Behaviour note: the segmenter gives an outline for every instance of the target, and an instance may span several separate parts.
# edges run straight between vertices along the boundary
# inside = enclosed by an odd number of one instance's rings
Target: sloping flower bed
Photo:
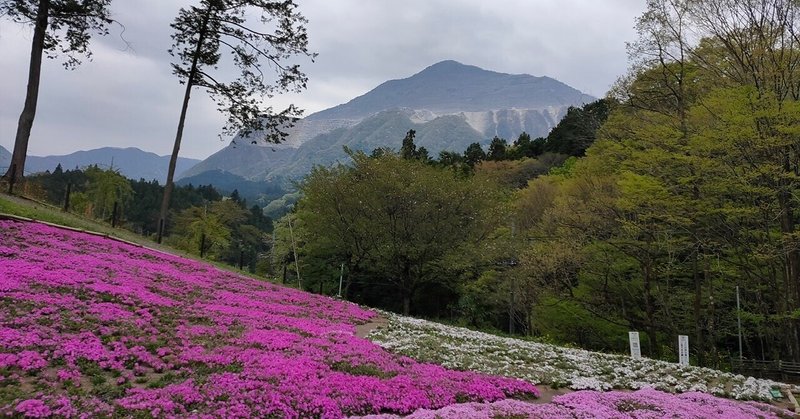
[[[556,397],[551,404],[534,404],[512,399],[508,399],[490,403],[469,403],[452,405],[438,410],[421,409],[408,416],[407,419],[450,419],[539,418],[543,419],[562,418],[601,419],[634,418],[665,418],[704,419],[713,418],[740,419],[792,417],[790,413],[777,409],[765,404],[752,402],[745,403],[722,399],[704,393],[692,392],[675,395],[651,389],[644,389],[633,392],[601,392],[584,390]],[[373,419],[393,419],[398,417],[393,415],[372,415],[366,417]]]
[[[85,234],[63,230],[39,224],[0,220],[0,415],[47,416],[86,416],[303,417],[335,417],[384,413],[409,414],[421,408],[438,409],[460,402],[490,402],[513,397],[530,398],[538,395],[534,386],[524,381],[449,370],[390,353],[355,335],[355,325],[368,321],[376,314],[351,304],[276,286],[218,270],[211,266]]]
[[[368,338],[390,350],[428,362],[433,362],[450,368],[477,371],[520,378],[535,384],[543,383],[556,387],[565,386],[575,390],[639,389],[649,387],[673,393],[700,392],[737,399],[756,400],[771,400],[769,388],[790,386],[769,380],[756,379],[705,368],[686,366],[643,358],[636,360],[626,356],[605,354],[501,337],[457,327],[385,313],[389,321],[387,327],[372,331]]]

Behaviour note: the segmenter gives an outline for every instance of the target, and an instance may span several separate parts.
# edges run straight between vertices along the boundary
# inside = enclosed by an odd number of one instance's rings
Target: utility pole
[[[298,289],[302,289],[301,282],[298,259],[296,249],[295,238],[294,240],[291,218],[291,214],[289,214],[288,222],[292,244],[293,252],[295,263],[298,282]]]
[[[739,286],[736,286],[736,294],[737,312],[738,334],[739,353],[739,357],[740,361],[743,359],[742,340],[741,312],[740,305],[740,301]]]
[[[342,291],[343,273],[344,263],[342,263],[340,269],[340,275],[339,288],[337,296],[340,298],[342,297]]]
[[[511,287],[509,309],[509,334],[512,335],[515,333],[515,322],[516,316],[514,304],[515,302],[516,280],[515,274],[511,272]],[[511,238],[513,243],[515,233],[515,221],[512,215],[511,226]],[[506,269],[512,268],[516,264],[513,257],[512,260],[510,260]]]

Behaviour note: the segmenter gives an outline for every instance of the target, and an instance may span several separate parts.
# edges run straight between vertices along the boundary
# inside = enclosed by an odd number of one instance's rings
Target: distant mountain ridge
[[[236,189],[240,197],[246,200],[250,203],[255,203],[260,199],[265,201],[264,205],[270,201],[281,197],[286,192],[280,186],[264,181],[259,182],[251,181],[245,179],[227,172],[217,170],[213,171],[206,171],[198,175],[189,177],[185,177],[176,182],[176,186],[184,186],[191,185],[198,186],[212,184],[216,190],[224,195],[229,195]]]
[[[417,130],[417,145],[426,147],[434,158],[442,150],[461,152],[472,142],[488,144],[495,135],[513,141],[523,131],[534,137],[545,136],[565,114],[569,106],[580,106],[596,99],[554,79],[523,74],[504,74],[448,60],[430,66],[408,78],[384,82],[372,90],[345,103],[313,114],[303,119],[291,130],[287,142],[277,145],[251,145],[249,139],[237,138],[231,144],[185,172],[180,176],[195,176],[207,171],[228,172],[251,180],[281,182],[285,185],[305,175],[315,165],[347,161],[342,147],[368,152],[379,147],[398,149],[407,129]]]
[[[12,153],[8,150],[1,146],[0,147],[0,168],[4,168],[7,169],[10,163],[11,157],[12,157]]]
[[[28,155],[25,165],[25,173],[30,174],[54,170],[59,163],[64,170],[71,170],[77,167],[82,168],[95,164],[102,168],[108,168],[113,167],[126,177],[136,180],[143,179],[149,181],[154,179],[163,185],[166,180],[170,156],[162,156],[133,147],[123,148],[105,147],[96,149],[80,151],[65,155],[57,155],[41,157]],[[176,174],[183,172],[200,162],[201,160],[179,157],[176,166]],[[10,163],[11,153],[0,146],[0,170],[5,170]],[[8,152],[8,158],[3,157]]]

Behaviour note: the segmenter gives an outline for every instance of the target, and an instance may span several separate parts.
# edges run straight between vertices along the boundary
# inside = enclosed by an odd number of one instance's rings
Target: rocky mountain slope
[[[397,148],[408,129],[417,130],[417,144],[426,147],[434,157],[442,150],[462,152],[472,141],[486,144],[496,135],[513,141],[523,130],[535,137],[546,135],[570,107],[589,102],[595,99],[554,79],[523,74],[512,75],[490,71],[452,61],[444,61],[433,65],[408,78],[388,81],[346,103],[309,115],[291,130],[288,142],[278,145],[251,145],[249,139],[240,138],[181,175],[190,176],[213,170],[229,172],[248,179],[284,182],[302,177],[316,164],[329,164],[346,159],[342,146],[368,152],[377,147]]]

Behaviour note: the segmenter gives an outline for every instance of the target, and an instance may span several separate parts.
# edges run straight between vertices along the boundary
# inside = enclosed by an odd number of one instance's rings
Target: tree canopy
[[[285,130],[293,124],[301,112],[293,105],[276,112],[262,100],[287,91],[300,91],[306,87],[307,77],[291,59],[299,55],[313,56],[308,50],[308,39],[305,27],[306,20],[299,12],[294,1],[247,0],[243,1],[221,0],[200,0],[199,5],[181,9],[171,26],[174,30],[172,46],[168,52],[176,59],[172,64],[173,72],[186,87],[167,175],[166,187],[161,206],[158,239],[160,241],[168,211],[175,170],[192,89],[197,86],[205,89],[227,119],[223,132],[245,138],[257,131],[263,133],[268,142],[280,142],[287,135]],[[232,55],[232,64],[241,72],[233,81],[222,80],[216,73],[224,50]],[[250,13],[259,16],[257,24],[248,19]],[[271,67],[275,77],[268,76],[263,67]]]
[[[412,308],[412,301],[426,284],[437,281],[441,273],[449,269],[446,261],[461,247],[476,240],[487,232],[487,226],[495,217],[491,214],[498,206],[497,187],[478,178],[465,180],[452,171],[387,153],[374,158],[355,152],[353,167],[315,168],[301,186],[303,197],[298,204],[297,214],[298,224],[311,233],[306,235],[303,252],[306,260],[313,258],[344,262],[351,273],[366,281],[365,285],[384,283],[397,292],[398,300],[388,303],[408,313]]]
[[[112,0],[0,0],[0,16],[4,16],[16,23],[33,26],[28,81],[25,100],[18,124],[11,161],[4,177],[11,181],[23,178],[29,141],[37,108],[43,53],[49,58],[65,57],[64,66],[68,68],[75,68],[81,61],[81,56],[92,57],[88,46],[93,32],[103,35],[108,33],[107,26],[113,21],[107,8]]]

